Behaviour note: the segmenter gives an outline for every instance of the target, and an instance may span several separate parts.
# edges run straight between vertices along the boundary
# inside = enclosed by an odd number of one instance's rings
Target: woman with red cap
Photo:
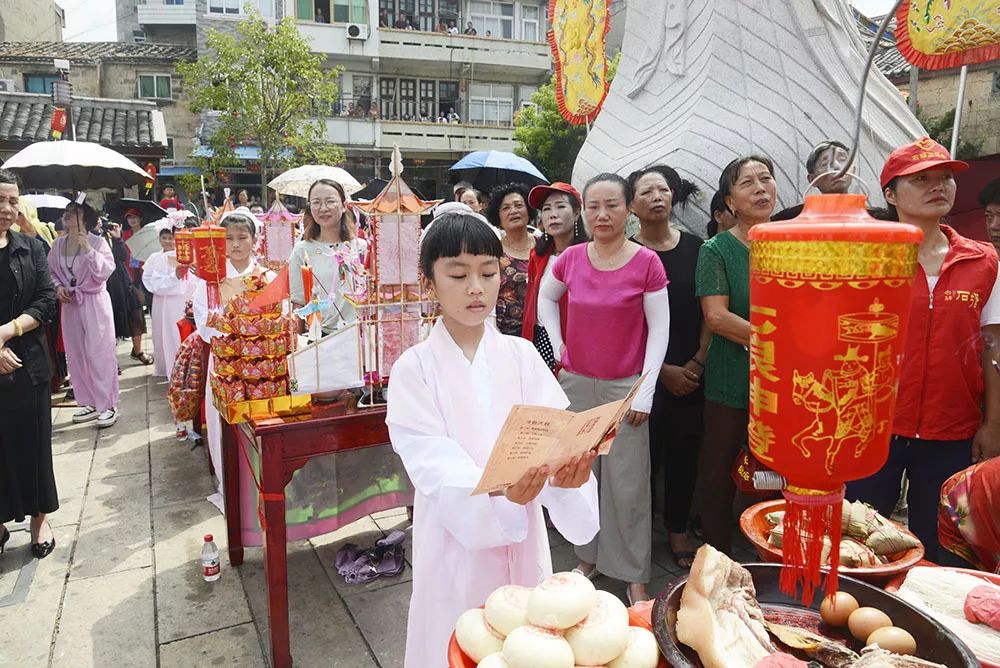
[[[528,204],[539,212],[539,224],[543,232],[529,256],[527,289],[525,297],[521,337],[532,341],[550,369],[555,369],[556,363],[554,352],[545,329],[537,320],[538,293],[543,276],[550,274],[556,257],[570,246],[589,240],[581,216],[581,201],[579,193],[571,184],[555,182],[550,185],[536,186],[529,192]],[[564,338],[566,323],[566,297],[560,301],[561,320]]]
[[[938,560],[937,511],[942,483],[974,462],[1000,455],[1000,375],[991,369],[1000,337],[1000,293],[997,288],[998,256],[991,244],[965,238],[941,222],[953,206],[956,193],[954,174],[968,169],[968,163],[952,159],[945,147],[926,137],[892,151],[882,171],[880,181],[890,213],[899,221],[920,227],[925,236],[919,248],[909,328],[905,343],[889,457],[879,473],[848,484],[847,496],[868,502],[888,517],[900,496],[900,479],[905,470],[910,480],[908,493],[909,527],[924,544],[926,557],[933,562]]]

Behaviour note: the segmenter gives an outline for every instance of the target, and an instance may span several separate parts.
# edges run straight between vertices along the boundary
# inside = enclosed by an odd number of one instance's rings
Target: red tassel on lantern
[[[787,479],[781,590],[795,597],[800,586],[802,599],[808,606],[821,582],[824,533],[831,539],[830,574],[826,583],[827,595],[836,592],[844,482],[868,476],[880,469],[887,459],[899,368],[908,320],[921,231],[912,225],[878,222],[866,214],[864,195],[808,195],[802,214],[793,220],[755,226],[751,231],[750,287],[751,305],[749,444],[754,456]]]
[[[221,295],[219,285],[226,277],[226,247],[225,228],[215,225],[204,225],[193,229],[192,246],[196,271],[197,275],[207,282],[207,305],[210,310],[216,310],[221,308]]]

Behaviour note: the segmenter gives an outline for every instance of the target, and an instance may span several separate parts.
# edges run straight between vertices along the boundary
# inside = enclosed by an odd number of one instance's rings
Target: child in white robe
[[[413,543],[413,587],[409,613],[405,662],[406,668],[440,668],[447,665],[447,645],[458,616],[467,609],[482,605],[493,590],[508,583],[534,587],[551,573],[552,567],[542,506],[547,508],[552,522],[571,543],[582,544],[592,539],[599,529],[597,485],[590,471],[595,454],[578,457],[557,471],[534,469],[502,494],[471,496],[510,409],[517,403],[566,409],[569,401],[530,341],[500,334],[487,320],[495,308],[499,289],[500,240],[486,219],[457,203],[433,221],[424,233],[419,260],[426,282],[440,304],[442,315],[427,340],[406,351],[393,366],[390,377],[387,421],[391,440],[415,488]]]
[[[174,242],[173,227],[163,227],[159,233],[159,240],[162,250],[149,256],[144,265],[142,280],[147,290],[154,295],[152,314],[154,361],[153,376],[161,376],[170,377],[176,355],[181,342],[177,322],[184,317],[186,302],[191,298],[195,283],[190,277],[182,278],[185,269],[177,264]]]
[[[251,217],[242,213],[234,212],[225,215],[219,223],[226,229],[226,278],[230,279],[262,273],[269,281],[274,279],[275,275],[259,266],[253,252],[257,227]],[[208,449],[217,480],[217,494],[208,498],[226,513],[223,504],[224,495],[222,451],[222,423],[220,415],[210,395],[205,400],[205,420]],[[192,309],[198,334],[206,344],[211,345],[212,338],[223,334],[207,324],[209,314],[207,284],[202,279],[196,279],[192,303]],[[210,355],[206,377],[210,378],[214,368],[214,355]],[[206,389],[207,394],[211,392],[210,384]],[[238,507],[231,512],[240,512]]]

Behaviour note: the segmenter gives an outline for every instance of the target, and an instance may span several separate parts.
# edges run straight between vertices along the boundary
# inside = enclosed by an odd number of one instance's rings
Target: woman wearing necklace
[[[528,282],[529,258],[534,245],[534,240],[527,227],[535,217],[535,210],[528,204],[529,188],[523,183],[511,183],[498,186],[491,192],[487,215],[488,220],[504,232],[502,243],[504,254],[500,259],[501,284],[496,310],[496,326],[502,334],[521,336],[524,315],[524,308]]]
[[[632,211],[640,221],[640,232],[633,240],[656,253],[669,277],[670,337],[665,359],[659,371],[649,422],[651,468],[651,493],[654,506],[661,495],[672,555],[679,568],[690,568],[695,556],[687,531],[697,475],[698,453],[702,437],[704,396],[701,385],[710,333],[703,325],[701,308],[695,293],[695,274],[699,252],[703,242],[700,238],[670,225],[670,215],[674,205],[684,205],[690,196],[698,191],[696,185],[680,178],[676,171],[666,165],[655,165],[634,172],[627,178],[634,191]]]
[[[696,270],[696,293],[700,298],[705,321],[712,334],[705,370],[705,387],[704,432],[699,462],[700,517],[706,541],[721,552],[730,553],[731,547],[735,485],[730,474],[732,465],[747,437],[749,392],[749,245],[747,234],[754,225],[768,222],[776,202],[776,188],[771,161],[765,157],[752,155],[739,158],[729,163],[720,176],[719,189],[727,207],[736,218],[736,226],[713,237],[701,247]]]
[[[666,274],[657,254],[625,238],[626,219],[632,199],[630,186],[622,177],[612,174],[600,174],[589,181],[583,192],[584,216],[594,241],[569,247],[555,261],[552,272],[542,279],[537,311],[563,367],[558,380],[571,402],[570,410],[578,412],[624,398],[641,374],[647,374],[616,435],[610,453],[597,459],[593,467],[599,483],[600,530],[594,541],[576,548],[580,572],[591,579],[599,573],[628,583],[627,596],[631,603],[649,599],[645,588],[650,578],[652,514],[651,509],[649,432],[646,423],[650,413],[657,374],[663,363],[669,340],[669,305]],[[559,304],[564,295],[568,296],[566,336],[563,340]]]
[[[98,222],[97,212],[88,205],[70,202],[62,218],[67,235],[56,239],[49,253],[49,264],[58,299],[62,304],[61,323],[68,367],[79,409],[72,417],[74,424],[96,420],[99,429],[113,426],[118,418],[119,391],[114,320],[107,282],[115,267],[111,249],[103,238],[92,233]]]
[[[308,192],[308,206],[303,215],[304,230],[302,238],[295,244],[289,262],[289,285],[292,304],[297,308],[314,299],[328,299],[332,302],[323,315],[322,330],[324,335],[333,332],[341,321],[350,322],[356,320],[356,311],[344,296],[355,291],[367,252],[367,242],[357,237],[353,217],[346,205],[346,194],[340,183],[327,179],[321,179],[312,184]],[[301,268],[308,261],[314,277],[312,294],[305,296]]]
[[[551,343],[544,328],[537,320],[538,293],[543,276],[550,274],[556,258],[568,247],[589,240],[580,215],[582,206],[579,194],[571,184],[559,182],[546,186],[536,186],[529,193],[528,204],[539,212],[539,222],[544,234],[537,240],[529,258],[528,279],[521,336],[532,341],[549,368],[555,370],[556,362]],[[567,299],[563,298],[560,302],[561,322],[565,339]]]
[[[59,507],[53,468],[51,438],[50,370],[44,326],[54,314],[56,300],[43,242],[12,230],[18,215],[19,186],[17,177],[10,171],[0,169],[0,323],[0,435],[0,555],[11,536],[4,523],[30,517],[31,552],[36,558],[45,558],[54,548],[56,542],[46,517]]]

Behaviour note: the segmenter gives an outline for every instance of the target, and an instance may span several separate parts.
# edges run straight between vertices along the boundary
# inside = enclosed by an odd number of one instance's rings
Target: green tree
[[[515,120],[514,140],[518,143],[514,150],[516,154],[529,160],[551,181],[570,182],[576,157],[587,136],[587,128],[583,125],[572,125],[563,118],[559,111],[557,103],[555,73],[550,82],[540,87],[531,98],[533,105],[522,109]],[[620,58],[620,53],[607,63],[609,80],[613,80]]]
[[[932,117],[924,115],[918,105],[916,116],[927,132],[930,137],[947,148],[950,148],[955,117],[955,109],[951,110],[939,117]],[[959,159],[969,159],[977,157],[981,154],[983,145],[982,141],[975,142],[964,139],[960,127],[958,144],[955,157]]]
[[[337,100],[339,68],[322,68],[322,57],[315,55],[290,18],[271,26],[255,11],[238,24],[236,36],[212,30],[208,36],[206,54],[196,61],[177,66],[193,112],[215,111],[209,121],[210,133],[207,142],[212,156],[195,156],[194,160],[211,181],[221,169],[237,164],[236,148],[241,145],[257,146],[260,152],[262,194],[266,202],[268,181],[278,172],[305,163],[336,164],[343,161],[343,151],[325,141],[325,126],[321,117],[329,114]]]

